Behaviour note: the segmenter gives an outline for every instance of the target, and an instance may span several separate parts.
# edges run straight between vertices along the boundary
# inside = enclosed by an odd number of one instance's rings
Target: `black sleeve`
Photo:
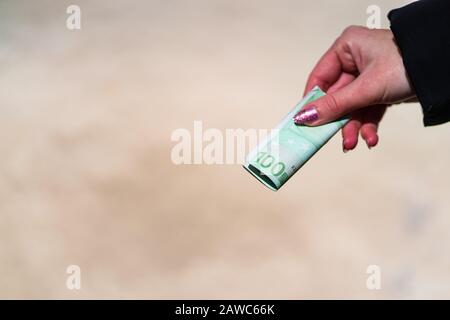
[[[401,52],[406,70],[422,106],[424,117],[423,121],[425,126],[437,125],[450,121],[450,0],[422,0],[392,11],[388,15],[395,38]]]

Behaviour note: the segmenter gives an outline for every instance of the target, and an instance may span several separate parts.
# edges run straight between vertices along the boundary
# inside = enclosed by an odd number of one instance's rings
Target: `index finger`
[[[334,45],[323,55],[310,74],[307,83],[304,94],[310,91],[315,86],[319,86],[322,90],[327,91],[339,78],[342,72],[343,72],[342,63],[337,53],[335,43]]]

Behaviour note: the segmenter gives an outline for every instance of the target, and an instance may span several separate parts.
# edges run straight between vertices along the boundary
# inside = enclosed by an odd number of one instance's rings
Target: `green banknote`
[[[349,118],[342,118],[337,121],[316,127],[298,126],[294,123],[293,118],[304,106],[326,94],[318,87],[316,87],[307,94],[281,122],[265,140],[261,142],[254,150],[250,152],[245,161],[244,168],[270,189],[276,191],[288,180],[338,131],[343,127]]]

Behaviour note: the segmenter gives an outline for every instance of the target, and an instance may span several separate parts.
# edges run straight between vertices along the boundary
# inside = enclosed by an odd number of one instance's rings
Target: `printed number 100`
[[[285,168],[285,164],[281,162],[274,162],[276,161],[274,157],[266,152],[258,152],[256,162],[263,168],[269,168],[270,166],[270,172],[273,176],[277,177],[281,175],[284,172]]]

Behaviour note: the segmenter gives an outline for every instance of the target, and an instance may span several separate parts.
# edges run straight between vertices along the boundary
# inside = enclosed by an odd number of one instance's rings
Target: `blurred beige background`
[[[382,10],[383,26],[388,27],[387,12],[407,1],[324,0],[308,1],[292,0],[92,1],[0,1],[0,298],[266,298],[270,299],[339,298],[450,298],[450,243],[449,150],[450,125],[424,128],[419,104],[401,105],[389,110],[380,128],[380,146],[370,151],[364,146],[344,155],[337,136],[278,193],[268,191],[238,165],[218,166],[175,166],[170,160],[171,132],[179,127],[192,130],[193,120],[203,120],[205,128],[272,128],[300,98],[308,73],[320,56],[348,24],[366,24],[366,6],[377,3]],[[66,6],[74,3],[82,8],[82,30],[70,32],[66,27]],[[375,264],[382,269],[382,290],[371,291],[366,288],[366,267]],[[66,289],[66,267],[73,264],[81,266],[82,286],[80,291]]]

